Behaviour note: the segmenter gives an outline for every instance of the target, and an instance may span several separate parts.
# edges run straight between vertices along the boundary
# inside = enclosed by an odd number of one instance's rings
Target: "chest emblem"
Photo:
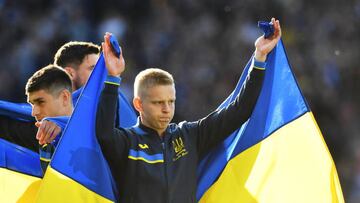
[[[148,149],[149,148],[147,144],[138,144],[138,146],[142,149]]]
[[[185,147],[183,140],[179,137],[172,141],[173,148],[175,153],[175,156],[173,157],[173,161],[175,161],[184,156],[188,154],[188,152]]]

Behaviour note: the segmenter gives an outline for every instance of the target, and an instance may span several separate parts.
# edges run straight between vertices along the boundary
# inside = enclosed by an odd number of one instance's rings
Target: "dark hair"
[[[32,92],[33,92],[41,90],[45,90],[49,93],[53,95],[54,95],[60,92],[61,90],[66,89],[70,92],[72,92],[72,82],[70,77],[67,72],[63,70],[63,69],[56,65],[50,64],[34,73],[28,80],[25,89],[27,95]]]
[[[54,64],[59,66],[63,68],[67,66],[72,66],[72,68],[76,69],[83,61],[83,60],[87,55],[92,54],[99,54],[100,52],[100,46],[96,45],[92,43],[88,42],[71,41],[67,43],[60,47],[60,48],[56,53],[54,59]]]

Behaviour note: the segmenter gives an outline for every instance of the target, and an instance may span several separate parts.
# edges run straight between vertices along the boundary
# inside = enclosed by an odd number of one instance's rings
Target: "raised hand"
[[[275,20],[275,18],[272,18],[271,21],[274,26],[274,34],[268,38],[265,39],[264,36],[259,37],[255,42],[255,48],[256,48],[255,52],[255,56],[254,56],[256,60],[264,62],[266,60],[267,54],[271,52],[271,50],[275,47],[279,40],[281,36],[281,29],[280,25],[279,20]]]
[[[112,49],[111,45],[110,40],[111,33],[109,33],[107,32],[104,36],[104,42],[102,43],[102,47],[105,60],[106,67],[108,71],[108,74],[112,76],[120,76],[121,74],[125,69],[125,61],[121,52],[120,58],[116,56]]]

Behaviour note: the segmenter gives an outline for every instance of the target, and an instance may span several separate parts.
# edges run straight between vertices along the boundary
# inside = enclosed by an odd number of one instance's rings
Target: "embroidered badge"
[[[173,157],[173,161],[175,161],[184,156],[188,154],[188,152],[185,147],[183,140],[179,137],[172,141],[173,148],[175,153],[175,156]]]

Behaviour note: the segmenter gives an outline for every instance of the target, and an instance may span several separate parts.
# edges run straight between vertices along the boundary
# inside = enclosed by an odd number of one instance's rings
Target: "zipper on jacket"
[[[163,139],[161,143],[162,147],[164,156],[164,171],[166,186],[165,198],[166,202],[170,202],[169,199],[169,190],[168,186],[169,188],[167,173],[167,168],[166,153],[166,149],[164,140]]]

